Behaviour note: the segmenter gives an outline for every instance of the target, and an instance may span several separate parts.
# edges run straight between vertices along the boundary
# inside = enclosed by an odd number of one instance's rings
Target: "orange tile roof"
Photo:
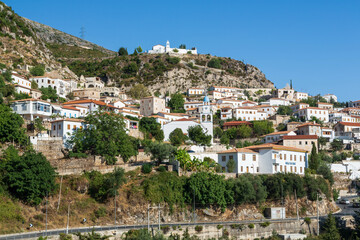
[[[296,127],[299,128],[307,126],[322,126],[319,124],[311,122],[307,122],[307,123],[302,124]]]
[[[345,126],[349,126],[358,127],[359,126],[360,128],[360,123],[356,123],[346,122],[339,122],[338,124],[344,125]]]
[[[281,137],[285,140],[303,139],[318,139],[318,136],[316,135],[300,135],[292,136],[286,135],[288,136],[283,136]]]
[[[62,106],[63,109],[67,109],[71,110],[80,111],[80,110],[74,107],[70,106]]]
[[[268,149],[281,150],[290,151],[303,152],[307,152],[306,150],[298,148],[285,146],[281,145],[271,144],[260,144],[262,145],[258,145],[246,147],[248,149],[255,150],[264,149]]]
[[[233,153],[258,153],[250,149],[246,148],[233,148],[231,149],[219,152],[217,154]]]
[[[51,121],[51,123],[56,122],[66,121],[79,122],[84,122],[84,120],[83,119],[73,118],[65,118],[63,119],[62,119]]]

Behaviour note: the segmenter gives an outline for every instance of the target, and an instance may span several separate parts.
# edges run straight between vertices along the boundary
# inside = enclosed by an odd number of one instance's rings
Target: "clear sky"
[[[39,22],[79,37],[81,26],[85,28],[85,39],[112,50],[117,51],[120,46],[128,47],[129,52],[139,45],[146,51],[156,44],[165,44],[168,39],[171,45],[177,47],[183,43],[188,47],[196,47],[200,53],[233,58],[257,66],[279,89],[292,79],[295,90],[317,94],[335,93],[341,101],[360,100],[360,13],[360,1],[320,0],[245,0],[222,1],[204,0],[162,1],[138,0],[64,0],[60,1],[38,0],[4,0],[10,6],[20,15],[35,21]]]

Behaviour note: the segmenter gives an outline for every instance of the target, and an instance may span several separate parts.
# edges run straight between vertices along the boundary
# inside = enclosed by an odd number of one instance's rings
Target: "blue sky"
[[[167,1],[105,0],[101,1],[87,0],[37,1],[21,0],[8,0],[4,2],[13,8],[20,15],[53,27],[79,37],[81,26],[85,27],[85,39],[115,51],[121,46],[126,46],[131,53],[139,44],[146,51],[156,44],[164,44],[168,39],[173,47],[184,43],[188,47],[197,47],[200,53],[234,58],[256,66],[278,87],[283,87],[292,78],[295,90],[317,94],[335,93],[341,101],[356,100],[360,99],[360,31],[360,1],[305,0],[263,1],[258,0],[216,1],[209,0],[197,1]]]

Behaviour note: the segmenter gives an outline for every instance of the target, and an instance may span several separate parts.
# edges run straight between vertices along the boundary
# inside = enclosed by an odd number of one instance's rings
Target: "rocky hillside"
[[[141,83],[147,86],[151,92],[159,91],[162,93],[168,92],[173,93],[177,91],[184,91],[190,87],[207,87],[213,85],[220,85],[244,88],[273,88],[274,84],[266,78],[264,74],[257,68],[251,65],[233,59],[216,57],[208,55],[183,55],[176,56],[164,54],[156,55],[143,53],[138,55],[122,56],[102,60],[86,61],[73,60],[69,59],[65,61],[67,66],[78,75],[91,76],[96,75],[102,77],[110,85],[118,86],[127,92],[134,84]]]
[[[46,74],[51,77],[72,78],[77,78],[81,75],[88,76],[99,76],[109,85],[118,87],[127,92],[134,84],[141,83],[147,86],[151,92],[172,93],[178,91],[183,91],[190,87],[207,87],[211,85],[222,85],[238,87],[261,88],[273,88],[274,86],[257,67],[232,59],[215,57],[208,55],[196,55],[170,56],[165,54],[159,55],[152,55],[144,53],[126,56],[116,56],[116,53],[92,43],[39,23],[18,16],[11,8],[0,2],[0,51],[1,55],[0,62],[27,76],[29,67],[41,64],[45,66]]]

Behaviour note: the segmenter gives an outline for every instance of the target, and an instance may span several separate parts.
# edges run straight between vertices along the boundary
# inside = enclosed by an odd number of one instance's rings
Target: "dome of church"
[[[207,97],[209,96],[205,96],[203,101],[207,103],[210,102],[209,98]]]

